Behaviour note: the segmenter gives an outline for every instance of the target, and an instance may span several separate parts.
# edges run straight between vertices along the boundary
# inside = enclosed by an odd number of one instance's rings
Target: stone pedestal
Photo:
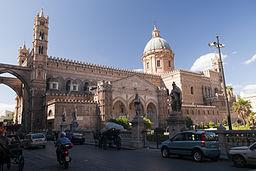
[[[145,123],[142,117],[137,115],[136,115],[132,121],[131,124],[132,122],[132,146],[137,149],[145,147],[144,146],[144,133],[146,126],[145,128]]]
[[[169,137],[171,137],[178,132],[186,129],[186,120],[184,116],[183,116],[181,112],[177,112],[173,111],[170,114],[168,120],[167,118],[167,122],[169,127]]]

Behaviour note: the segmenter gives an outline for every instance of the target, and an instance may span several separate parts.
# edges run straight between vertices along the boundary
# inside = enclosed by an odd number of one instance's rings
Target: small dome
[[[151,39],[146,45],[143,52],[144,53],[158,49],[166,49],[171,50],[169,43],[164,39],[160,37],[160,33],[158,29],[157,29],[155,25],[154,28],[152,32],[152,37]]]

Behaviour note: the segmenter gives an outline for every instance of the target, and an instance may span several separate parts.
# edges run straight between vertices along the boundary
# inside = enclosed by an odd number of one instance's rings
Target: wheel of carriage
[[[116,139],[116,146],[117,150],[121,149],[121,138],[118,136]]]
[[[102,146],[104,150],[107,148],[108,140],[109,139],[105,136],[103,136],[102,139]]]
[[[18,159],[18,170],[21,171],[23,170],[24,166],[24,158],[21,154]]]

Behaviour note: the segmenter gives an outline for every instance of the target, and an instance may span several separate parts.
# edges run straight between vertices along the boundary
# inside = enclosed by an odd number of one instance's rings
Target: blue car
[[[191,130],[193,131],[188,131],[180,132],[175,135],[171,138],[161,143],[161,154],[163,158],[166,158],[170,156],[168,155],[177,155],[181,157],[184,156],[192,156],[193,160],[197,162],[203,161],[205,157],[206,158],[209,158],[215,161],[219,160],[220,152],[219,145],[217,137],[215,133],[213,132],[198,130]]]

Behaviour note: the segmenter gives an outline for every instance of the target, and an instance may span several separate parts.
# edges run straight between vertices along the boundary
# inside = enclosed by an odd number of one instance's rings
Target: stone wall
[[[47,105],[48,111],[47,113],[49,114],[51,109],[52,115],[53,116],[48,116],[48,119],[54,119],[54,124],[53,128],[54,130],[58,130],[60,129],[60,125],[62,122],[62,115],[65,111],[66,115],[66,120],[64,124],[66,125],[67,129],[72,122],[73,118],[72,113],[76,111],[77,111],[77,119],[78,125],[79,123],[78,129],[86,129],[93,130],[99,127],[100,122],[100,118],[96,111],[96,103],[92,101],[80,100],[75,100],[59,99],[55,99],[50,101],[49,101]]]

